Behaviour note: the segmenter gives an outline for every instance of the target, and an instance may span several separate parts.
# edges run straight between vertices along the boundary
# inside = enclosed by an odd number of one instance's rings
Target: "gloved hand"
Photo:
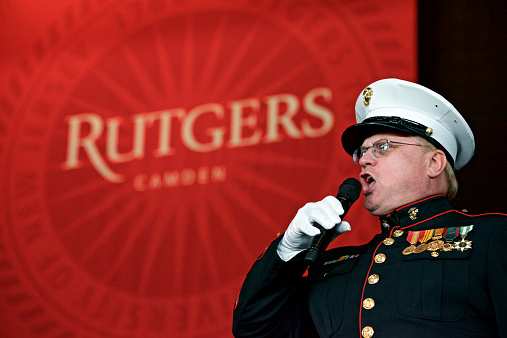
[[[335,238],[342,233],[351,230],[350,224],[345,221],[341,221],[340,215],[344,213],[341,203],[334,196],[327,196],[321,201],[314,203],[307,203],[304,207],[300,208],[284,234],[277,248],[277,253],[283,261],[288,261],[300,252],[306,250],[311,245],[313,238],[321,233],[319,229],[311,224],[316,221],[326,230],[333,228],[336,224],[340,223],[337,227]]]

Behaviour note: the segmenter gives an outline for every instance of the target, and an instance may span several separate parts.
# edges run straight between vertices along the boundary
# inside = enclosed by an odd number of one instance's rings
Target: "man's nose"
[[[374,164],[376,162],[376,158],[373,152],[373,148],[371,146],[370,149],[369,147],[360,159],[359,158],[359,163],[361,166],[365,166]]]

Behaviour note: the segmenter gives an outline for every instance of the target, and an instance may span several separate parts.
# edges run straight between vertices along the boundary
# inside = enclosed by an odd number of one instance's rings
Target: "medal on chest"
[[[407,241],[410,245],[402,251],[403,255],[419,254],[425,251],[430,251],[432,257],[439,257],[439,251],[448,251],[457,250],[462,252],[472,248],[472,241],[467,240],[465,239],[469,232],[473,229],[473,225],[468,225],[470,226],[432,229],[417,231],[409,231],[407,237]],[[461,237],[461,241],[453,242],[459,234]],[[416,246],[419,241],[420,244]]]

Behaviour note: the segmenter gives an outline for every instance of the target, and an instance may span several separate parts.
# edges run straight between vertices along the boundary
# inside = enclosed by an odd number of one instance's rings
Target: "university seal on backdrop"
[[[1,182],[3,217],[0,256],[7,263],[2,265],[3,294],[10,300],[17,313],[40,337],[62,334],[158,337],[229,336],[233,302],[246,269],[245,262],[251,262],[310,193],[321,197],[349,165],[338,150],[341,131],[353,122],[352,106],[363,82],[399,56],[385,50],[386,59],[375,55],[358,40],[361,25],[353,23],[361,7],[332,7],[314,2],[244,1],[82,1],[69,6],[65,21],[52,28],[29,63],[17,74],[2,101],[7,112],[1,126],[3,131]],[[389,26],[367,34],[388,34]],[[380,18],[371,17],[369,23],[378,25]]]

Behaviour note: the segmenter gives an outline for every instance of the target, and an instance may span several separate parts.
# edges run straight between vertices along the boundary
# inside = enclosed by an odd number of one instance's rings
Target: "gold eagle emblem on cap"
[[[368,106],[370,104],[371,98],[373,94],[373,90],[369,87],[368,87],[364,89],[363,94],[363,102],[365,106]]]

